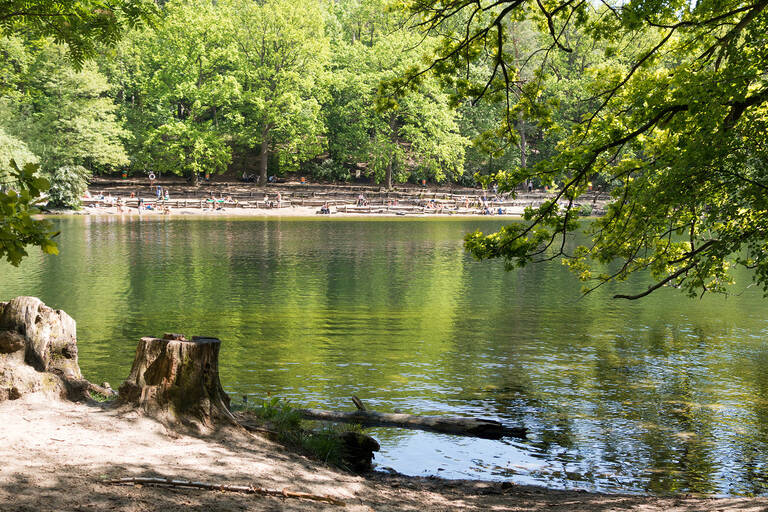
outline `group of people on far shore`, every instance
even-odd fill
[[[170,214],[171,212],[169,201],[170,201],[170,189],[158,186],[156,189],[156,201],[153,203],[146,202],[144,198],[132,191],[129,197],[130,200],[136,199],[136,209],[140,215],[145,211],[156,211],[165,214]],[[102,193],[91,194],[87,189],[82,198],[86,203],[86,206],[106,207],[107,208],[115,207],[118,214],[129,211],[126,199],[120,196],[113,196],[110,191],[106,195]]]

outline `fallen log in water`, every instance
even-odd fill
[[[325,421],[355,423],[366,426],[396,427],[425,430],[491,439],[498,439],[508,436],[520,438],[525,438],[527,431],[524,427],[506,427],[498,421],[483,419],[459,417],[429,416],[422,416],[400,413],[384,413],[365,410],[359,410],[352,412],[327,411],[316,409],[298,409],[304,418]]]

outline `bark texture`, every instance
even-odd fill
[[[26,393],[44,392],[51,396],[76,400],[87,398],[90,385],[82,376],[79,368],[75,321],[63,311],[50,308],[36,297],[17,297],[8,302],[0,302],[0,401],[19,398]]]
[[[167,424],[182,424],[200,431],[208,431],[220,424],[237,424],[229,408],[229,398],[222,388],[219,378],[218,358],[221,341],[215,338],[195,337],[188,341],[180,334],[167,334],[162,338],[144,337],[138,344],[134,361],[128,378],[119,388],[118,404],[140,408],[146,413]]]

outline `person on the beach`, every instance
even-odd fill
[[[169,190],[166,188],[164,191],[164,198],[163,198],[166,202],[170,200]]]
[[[277,194],[277,207],[280,208],[281,206],[282,196],[280,191],[278,191]]]
[[[157,200],[160,200],[162,198],[163,194],[163,187],[158,185],[156,189],[156,194]]]

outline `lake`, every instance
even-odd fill
[[[613,293],[639,291],[648,284],[641,275],[627,283],[609,284],[582,298],[579,283],[558,261],[506,273],[499,262],[476,262],[462,250],[462,235],[477,228],[488,233],[502,224],[488,219],[286,219],[134,218],[77,216],[56,219],[61,256],[45,256],[34,250],[19,269],[0,262],[0,300],[31,294],[77,319],[81,369],[88,379],[117,387],[128,374],[139,337],[173,332],[218,337],[223,341],[220,366],[223,386],[237,402],[246,394],[251,402],[278,395],[297,406],[352,410],[351,394],[376,410],[486,417],[529,428],[529,439],[493,441],[395,429],[372,429],[383,450],[375,456],[378,468],[416,475],[503,480],[554,487],[623,492],[746,494],[768,494],[768,321],[761,291],[748,287],[748,275],[738,274],[733,296],[691,300],[667,288],[637,302],[611,300]]]

